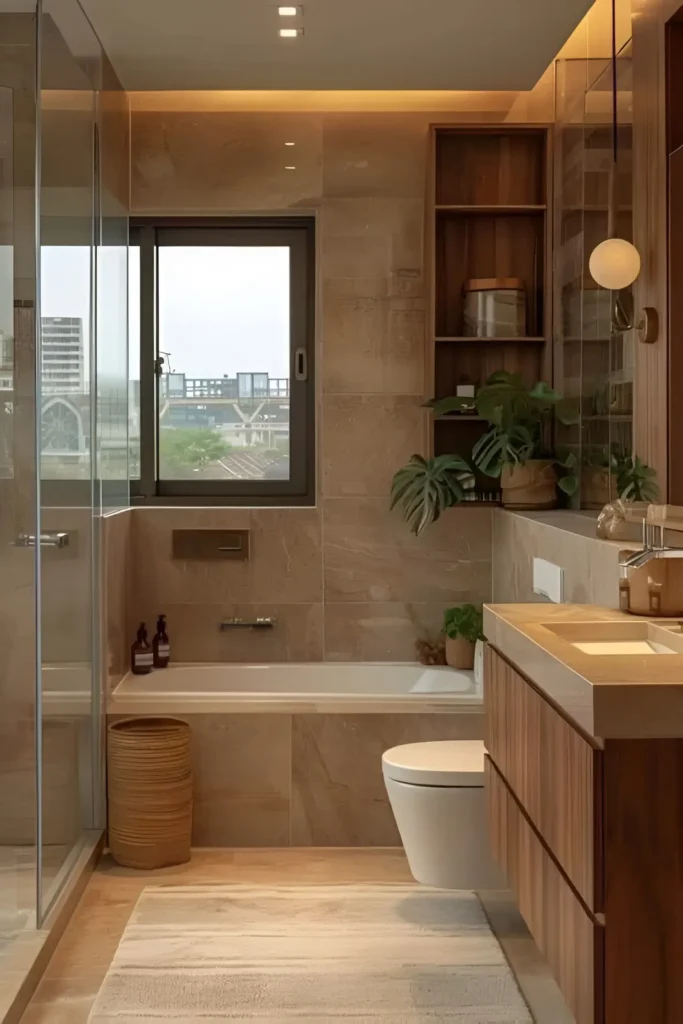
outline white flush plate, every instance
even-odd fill
[[[564,569],[557,565],[544,559],[534,557],[533,562],[533,593],[542,596],[554,603],[564,603]]]

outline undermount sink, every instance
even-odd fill
[[[683,635],[680,621],[670,621],[659,623],[648,621],[623,621],[619,622],[583,622],[549,623],[545,624],[546,628],[584,654],[599,656],[634,656],[683,654]]]

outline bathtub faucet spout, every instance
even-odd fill
[[[226,632],[235,629],[271,629],[276,625],[277,619],[270,616],[268,617],[258,617],[252,620],[248,620],[237,617],[226,620],[220,622],[219,626],[220,632]]]

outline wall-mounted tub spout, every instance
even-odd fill
[[[235,617],[221,622],[219,626],[221,632],[228,631],[235,629],[270,629],[274,627],[277,621],[275,617],[261,617],[251,620]]]

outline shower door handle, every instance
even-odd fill
[[[36,536],[31,534],[21,533],[16,540],[16,546],[34,548],[37,546],[44,547],[65,548],[69,546],[69,534],[65,532],[55,532],[51,533],[41,533],[38,546]]]

